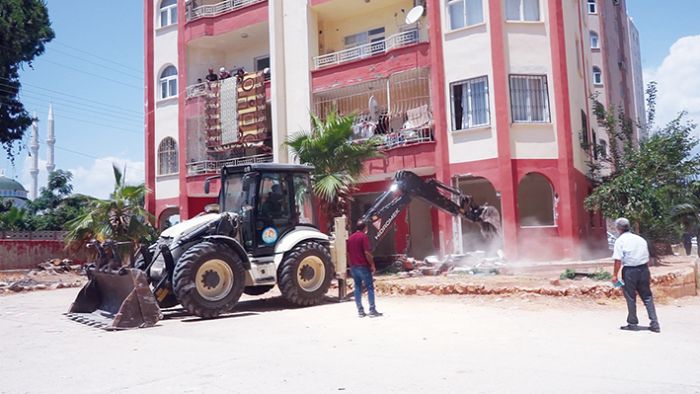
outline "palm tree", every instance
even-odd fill
[[[312,130],[298,133],[289,137],[285,143],[291,150],[293,155],[302,163],[313,165],[315,169],[312,175],[314,192],[321,201],[321,206],[330,224],[334,218],[344,213],[351,198],[351,193],[362,172],[364,161],[373,158],[380,157],[379,146],[379,140],[374,138],[362,141],[350,141],[353,133],[352,127],[355,115],[345,116],[340,115],[334,110],[323,119],[312,114]]]
[[[92,200],[86,213],[69,222],[67,226],[69,230],[66,237],[66,241],[69,246],[80,246],[90,239],[95,239],[103,241],[108,239],[120,242],[130,242],[128,246],[122,250],[131,254],[141,243],[154,241],[156,232],[152,225],[152,215],[146,211],[143,205],[144,197],[147,192],[146,188],[143,184],[137,185],[126,185],[125,180],[125,170],[121,171],[113,165],[115,183],[114,190],[109,199],[104,200],[96,199]]]

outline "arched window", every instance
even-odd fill
[[[160,98],[163,99],[177,96],[177,70],[174,66],[170,65],[163,70],[160,77]]]
[[[177,23],[177,0],[163,0],[160,5],[160,13],[159,11],[160,19],[160,27],[168,26]]]
[[[594,66],[593,69],[593,83],[597,85],[602,85],[603,83],[602,76],[602,72],[600,68],[596,66]]]
[[[599,49],[600,47],[599,36],[596,32],[592,31],[590,31],[590,45],[592,49]]]
[[[165,137],[160,143],[158,149],[158,175],[165,175],[178,173],[178,154],[177,143],[172,137]]]
[[[588,13],[591,14],[596,14],[597,12],[597,7],[596,0],[587,0]]]
[[[518,186],[518,199],[517,203],[518,207],[520,227],[528,227],[555,226],[555,196],[553,188],[547,178],[538,173],[529,173],[523,177]]]

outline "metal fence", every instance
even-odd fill
[[[194,175],[212,173],[217,173],[225,166],[229,166],[258,163],[268,163],[273,162],[273,154],[262,154],[260,155],[246,156],[215,161],[213,160],[207,160],[189,163],[187,165],[188,175]]]
[[[205,4],[197,6],[197,1],[193,2],[193,5],[188,8],[187,12],[187,21],[191,21],[202,18],[209,17],[213,17],[232,11],[265,1],[267,0],[226,0],[221,2],[213,4]]]
[[[383,54],[391,50],[417,43],[420,41],[420,34],[418,30],[408,30],[408,31],[397,33],[385,39],[334,52],[327,54],[314,57],[313,61],[314,69],[317,69],[333,65],[341,64],[375,55]]]

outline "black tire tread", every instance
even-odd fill
[[[278,270],[278,285],[283,297],[288,301],[298,306],[309,306],[319,304],[323,299],[329,288],[334,275],[334,270],[328,249],[323,245],[315,241],[307,241],[297,245],[290,251],[286,255]],[[321,257],[324,262],[326,270],[326,277],[321,287],[313,293],[308,293],[304,291],[297,285],[296,278],[297,267],[301,256],[308,252],[313,252]]]
[[[193,246],[183,253],[178,261],[174,270],[173,281],[173,288],[177,298],[186,310],[195,315],[204,318],[214,318],[221,314],[232,310],[238,301],[243,291],[245,280],[245,269],[240,257],[237,253],[224,244],[215,242],[210,242],[206,241]],[[239,280],[235,280],[231,292],[232,296],[227,299],[215,307],[208,307],[198,300],[196,294],[196,288],[191,279],[194,274],[193,269],[197,262],[197,259],[202,256],[215,253],[227,255],[231,260],[234,277]]]

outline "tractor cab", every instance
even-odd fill
[[[241,242],[246,251],[254,256],[270,255],[274,253],[276,243],[287,233],[300,226],[317,227],[310,176],[312,167],[301,165],[261,163],[254,164],[224,167],[221,172],[221,185],[219,197],[219,204],[222,212],[233,212],[239,215],[242,223]]]

